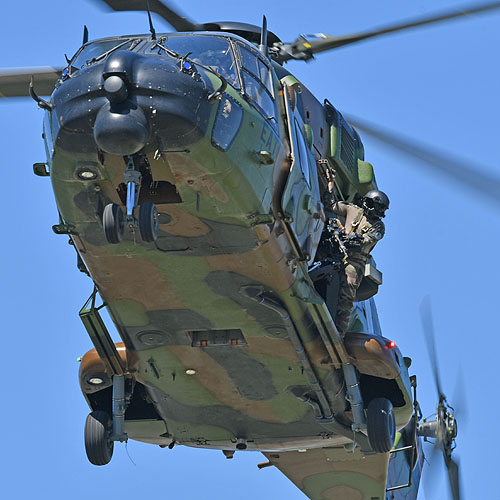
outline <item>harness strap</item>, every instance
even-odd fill
[[[355,233],[359,225],[364,214],[364,212],[362,208],[360,208],[356,216],[353,221],[351,227],[351,231]]]

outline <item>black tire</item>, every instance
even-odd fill
[[[159,218],[157,209],[154,203],[150,202],[145,202],[141,204],[139,211],[139,228],[142,240],[146,242],[152,242],[156,241],[158,235],[159,229]]]
[[[124,227],[124,222],[123,213],[120,206],[116,204],[109,204],[104,208],[103,217],[103,227],[105,236],[108,243],[115,244],[119,243],[123,237]]]
[[[394,445],[395,433],[395,420],[393,406],[391,402],[385,398],[376,398],[369,402],[367,410],[367,429],[369,442],[373,450],[378,453],[385,453],[390,451]]]
[[[100,466],[108,464],[112,458],[114,446],[114,442],[110,440],[111,428],[111,420],[108,414],[103,411],[92,411],[87,417],[85,424],[85,431],[84,433],[86,453],[89,461],[94,465]]]

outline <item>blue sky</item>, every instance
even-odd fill
[[[130,441],[128,447],[129,459],[124,446],[117,446],[111,465],[99,469],[88,464],[83,445],[83,425],[88,409],[78,386],[76,358],[92,347],[76,314],[92,290],[91,281],[76,270],[74,250],[49,229],[58,220],[49,180],[33,176],[31,164],[46,161],[41,135],[42,113],[31,100],[0,101],[0,142],[3,155],[3,226],[0,259],[4,316],[2,323],[4,394],[0,415],[2,488],[8,498],[70,498],[74,500],[107,494],[112,498],[159,495],[180,500],[198,498],[244,500],[253,498],[298,500],[305,497],[275,469],[257,470],[260,454],[238,453],[232,462],[216,452],[176,448],[172,451]],[[490,433],[500,408],[494,384],[497,375],[498,289],[499,207],[365,137],[366,159],[375,165],[379,186],[391,196],[391,208],[386,219],[387,235],[374,252],[385,279],[377,300],[384,335],[396,341],[404,354],[413,358],[411,373],[418,374],[420,402],[425,414],[432,414],[437,400],[418,316],[418,303],[426,293],[432,297],[442,384],[450,402],[460,398],[461,409],[468,410],[467,427],[459,421],[458,449],[466,498],[498,499],[495,484],[497,455]],[[356,115],[468,160],[472,164],[499,176],[497,145],[500,129],[499,73],[497,55],[500,38],[500,12],[369,41],[320,55],[311,63],[291,63],[288,68],[322,100],[325,96],[340,110]],[[64,52],[71,56],[80,45],[83,23],[88,25],[91,39],[108,35],[147,32],[147,16],[136,13],[107,14],[90,0],[49,0],[43,3],[28,0],[22,3],[10,2],[3,6],[0,24],[0,63],[5,67],[64,65]],[[274,1],[230,2],[219,4],[198,0],[175,3],[195,21],[234,20],[260,24],[262,15],[267,14],[269,28],[286,41],[293,41],[298,34],[322,32],[340,35],[462,4],[443,0],[363,0]],[[444,476],[440,484],[434,484],[435,498],[446,498]],[[463,369],[463,384],[454,390],[459,366]],[[157,31],[168,31],[169,27],[156,17]]]

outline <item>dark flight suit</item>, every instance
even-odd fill
[[[347,234],[353,232],[363,236],[363,240],[360,248],[352,249],[348,249],[348,255],[346,260],[340,273],[340,283],[338,304],[335,319],[335,323],[340,333],[345,334],[348,326],[357,290],[364,275],[366,260],[372,250],[378,241],[383,238],[385,231],[385,226],[379,217],[373,217],[367,218],[363,209],[355,205],[345,202],[338,202],[333,205],[333,212],[338,216]]]

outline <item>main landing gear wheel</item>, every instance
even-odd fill
[[[138,221],[140,233],[143,241],[148,242],[152,242],[156,241],[158,235],[159,229],[159,221],[158,212],[156,207],[154,203],[150,202],[145,202],[140,205],[139,212],[139,217]]]
[[[393,446],[395,437],[395,420],[393,406],[391,402],[385,398],[376,398],[369,402],[367,410],[367,429],[369,442],[374,451],[378,453],[385,453],[391,450]]]
[[[103,411],[92,411],[87,417],[85,424],[85,431],[84,433],[86,453],[89,461],[93,464],[99,466],[108,464],[112,458],[114,446],[114,442],[110,440],[111,430],[111,420],[108,414]]]
[[[106,239],[108,243],[115,244],[119,243],[123,237],[124,229],[124,217],[120,206],[113,203],[106,206],[103,213],[103,227]]]

